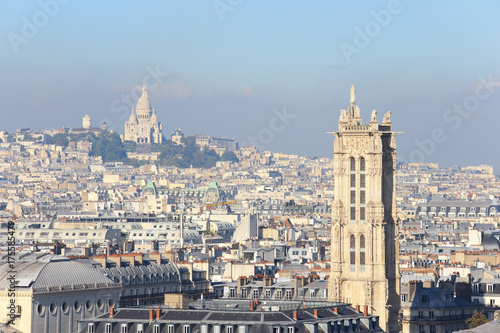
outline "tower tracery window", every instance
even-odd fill
[[[364,235],[361,235],[360,238],[360,270],[361,272],[365,272],[365,239]]]
[[[351,223],[355,223],[356,219],[356,163],[355,158],[351,157],[350,162],[350,213],[350,217]]]
[[[355,244],[356,242],[355,237],[356,236],[352,235],[350,237],[350,268],[351,272],[354,272],[355,270],[355,259],[356,255]]]
[[[366,181],[365,176],[365,158],[361,157],[360,160],[360,222],[363,223],[365,222],[365,195],[366,197],[365,191]]]

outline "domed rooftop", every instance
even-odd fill
[[[149,97],[145,85],[143,85],[142,92],[142,94],[137,103],[136,107],[136,111],[138,115],[141,114],[143,115],[148,114],[148,116],[151,112],[151,107]]]
[[[153,108],[153,113],[150,119],[151,122],[153,123],[157,123],[158,121],[158,119],[155,111]]]
[[[131,122],[131,123],[136,121],[137,120],[134,109],[133,108],[131,114],[129,118],[129,122]]]

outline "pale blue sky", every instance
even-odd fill
[[[158,69],[171,75],[159,77],[160,85],[149,89],[152,104],[164,126],[166,137],[178,126],[187,134],[208,134],[234,137],[241,142],[254,135],[265,150],[332,157],[332,137],[324,133],[336,130],[340,108],[346,108],[349,102],[349,84],[355,84],[357,91],[357,101],[366,120],[373,108],[377,109],[379,121],[387,110],[391,109],[394,129],[405,133],[398,136],[398,156],[407,160],[438,162],[444,165],[493,164],[500,169],[500,156],[493,153],[500,138],[499,124],[500,85],[493,84],[493,88],[481,88],[480,77],[500,83],[500,26],[499,21],[500,3],[496,1],[402,1],[391,12],[387,1],[293,1],[289,0],[117,1],[71,1],[45,10],[53,10],[52,16],[44,14],[43,4],[53,4],[57,0],[21,1],[0,1],[0,91],[2,128],[11,131],[23,126],[34,129],[81,126],[81,118],[88,112],[96,126],[105,120],[121,134],[131,103],[121,101],[121,96],[133,96],[133,87],[142,84],[150,71]],[[275,111],[285,109],[295,117],[269,135]],[[465,115],[448,111],[455,106],[473,102]],[[343,53],[341,45],[358,48],[348,60]],[[429,143],[435,129],[442,129],[439,142]],[[374,17],[382,11],[391,15],[379,24]],[[358,31],[368,30],[370,36],[360,44]],[[226,4],[231,10],[217,13],[216,4]],[[487,93],[480,100],[474,96],[477,88]],[[28,30],[31,23],[37,28],[35,32]],[[415,140],[428,144],[419,146]]]

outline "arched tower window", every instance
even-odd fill
[[[366,202],[365,195],[365,188],[366,184],[365,173],[365,158],[361,157],[360,160],[360,222],[363,223],[365,222],[365,200]]]
[[[365,239],[364,235],[361,235],[360,238],[360,271],[363,272],[365,271]]]
[[[353,236],[352,234],[350,237],[350,268],[351,272],[354,272],[355,270],[355,256],[356,258],[355,249],[355,243],[356,243],[354,234]]]
[[[351,158],[350,161],[350,217],[351,223],[355,223],[356,217],[356,163],[355,158]]]

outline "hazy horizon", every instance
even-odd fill
[[[349,105],[349,85],[356,85],[356,98],[364,123],[368,122],[372,109],[377,109],[379,122],[387,110],[392,111],[393,130],[405,133],[397,135],[397,153],[402,160],[436,162],[443,166],[491,164],[500,169],[500,157],[489,152],[491,146],[500,139],[500,134],[496,127],[500,116],[496,109],[500,102],[499,44],[494,42],[500,36],[497,15],[500,4],[496,2],[432,1],[349,1],[305,3],[300,1],[220,0],[191,3],[174,1],[132,2],[65,1],[42,0],[35,2],[0,2],[0,60],[3,65],[0,78],[2,129],[12,132],[21,127],[36,129],[81,126],[82,117],[89,113],[96,128],[105,120],[111,129],[121,134],[143,83],[147,84],[152,106],[163,123],[163,132],[167,139],[175,128],[181,128],[186,135],[203,134],[233,137],[241,143],[251,143],[253,136],[262,149],[310,156],[333,157],[333,137],[325,132],[336,132],[339,113]]]

